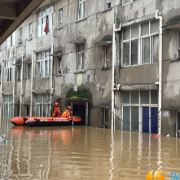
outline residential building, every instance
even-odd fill
[[[91,0],[79,0],[71,2],[64,0],[59,0],[55,1],[44,1],[39,7],[15,32],[15,46],[12,34],[11,43],[9,39],[1,47],[0,55],[1,59],[1,112],[3,116],[16,116],[20,115],[43,116],[51,116],[54,102],[59,98],[62,112],[69,105],[73,105],[73,114],[83,117],[83,124],[97,127],[110,128],[112,127],[116,129],[140,132],[168,134],[172,136],[178,136],[180,125],[179,79],[178,70],[180,65],[179,60],[179,34],[180,24],[178,20],[179,16],[179,9],[180,5],[177,0],[167,1],[169,0],[113,0],[109,1],[103,0],[99,1]],[[116,23],[117,32],[115,34],[115,39],[113,45],[113,24]],[[115,93],[115,100],[112,99],[111,94]],[[6,44],[10,44],[8,49]],[[114,74],[112,69],[114,66]],[[112,81],[114,76],[114,84]]]

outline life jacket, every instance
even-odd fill
[[[67,110],[65,110],[62,116],[64,118],[70,118],[71,117],[69,111]]]
[[[58,107],[56,108],[55,109],[53,115],[53,117],[58,116],[60,116],[61,115],[60,110],[60,108]]]

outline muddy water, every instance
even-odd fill
[[[71,127],[37,127],[35,128],[22,126],[18,127],[12,126],[9,122],[1,122],[1,133],[3,138],[7,140],[6,145],[0,145],[0,179],[59,179],[63,180],[74,179],[114,180],[118,179],[127,180],[145,180],[146,174],[151,170],[161,169],[168,180],[170,178],[170,172],[180,172],[180,140],[175,138],[155,138],[150,135],[118,131],[114,131],[95,128],[78,126],[73,128]]]

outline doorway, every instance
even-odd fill
[[[158,108],[156,107],[143,107],[142,110],[142,115],[143,119],[142,117],[143,125],[143,132],[148,133],[157,134],[158,132]]]
[[[85,105],[73,105],[73,116],[80,116],[82,119],[82,125],[85,125],[85,121],[86,111],[85,113],[86,109],[85,111]]]

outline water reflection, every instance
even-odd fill
[[[87,127],[39,127],[13,126],[8,122],[3,120],[1,122],[1,133],[6,135],[5,139],[8,141],[7,145],[0,146],[0,155],[1,159],[0,168],[0,179],[100,179],[107,179],[111,180],[116,179],[133,179],[144,180],[148,171],[157,169],[162,170],[167,179],[170,178],[170,172],[179,172],[179,159],[180,155],[179,146],[179,139],[161,137],[163,138],[155,138],[148,134],[117,131]]]

